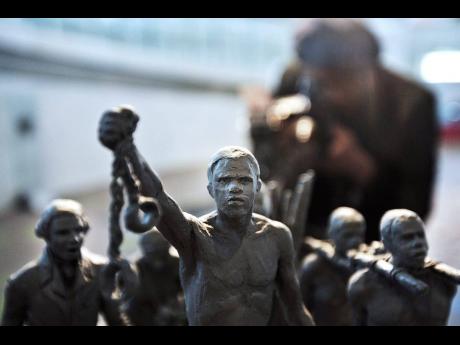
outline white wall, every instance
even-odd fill
[[[13,170],[11,156],[12,155],[11,148],[9,144],[11,140],[9,131],[6,129],[10,128],[10,117],[7,112],[7,106],[5,103],[5,99],[0,99],[0,182],[0,209],[2,209],[11,199],[16,189],[16,182],[13,175]]]
[[[222,146],[232,144],[249,146],[244,127],[245,106],[236,95],[206,92],[126,86],[100,82],[68,81],[59,79],[3,73],[0,77],[0,100],[13,90],[25,95],[34,95],[37,104],[35,117],[37,121],[36,145],[35,150],[39,163],[29,167],[37,179],[37,183],[33,191],[35,206],[40,208],[51,198],[64,193],[72,193],[103,187],[109,183],[112,154],[101,146],[97,139],[98,122],[103,112],[111,107],[122,104],[132,104],[141,117],[135,137],[138,146],[151,166],[161,174],[174,174],[183,181],[188,176],[181,176],[181,170],[186,175],[194,172],[200,176],[189,176],[193,183],[202,183],[201,195],[195,195],[196,199],[207,197],[206,190],[206,164],[213,152]],[[10,176],[9,160],[1,159],[0,166],[3,178],[0,187],[0,208],[6,204],[14,189],[14,177]],[[7,143],[2,142],[0,159],[11,149],[14,153],[15,148],[6,147]],[[7,134],[8,130],[7,126],[0,126],[0,138]],[[14,115],[2,113],[0,122]],[[184,196],[174,195],[179,200],[187,198],[184,192]],[[186,201],[192,202],[190,192]]]

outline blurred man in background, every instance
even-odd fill
[[[307,228],[310,235],[324,238],[328,215],[338,206],[347,206],[355,208],[363,214],[367,222],[366,242],[379,239],[378,224],[380,218],[386,210],[394,208],[405,208],[413,210],[425,220],[429,214],[436,166],[438,129],[434,96],[416,83],[386,70],[379,62],[379,44],[369,31],[357,21],[344,19],[310,19],[296,36],[296,47],[297,59],[289,65],[283,74],[280,83],[271,95],[261,92],[250,100],[251,130],[255,154],[264,169],[263,178],[280,180],[287,188],[291,188],[297,176],[311,168],[317,170]],[[303,93],[311,102],[306,110],[316,122],[318,142],[305,143],[285,139],[293,135],[291,125],[271,127],[262,119],[272,100]]]

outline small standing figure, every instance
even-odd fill
[[[330,326],[339,325],[343,326],[352,325],[352,312],[347,295],[347,289],[348,279],[354,271],[338,263],[348,261],[347,252],[352,249],[357,250],[364,241],[366,224],[363,216],[353,208],[341,207],[333,211],[328,221],[328,235],[334,245],[334,253],[332,257],[328,258],[315,252],[310,254],[304,259],[300,271],[300,286],[305,305],[311,312],[317,325]]]
[[[126,313],[129,318],[131,323],[137,326],[160,326],[165,325],[169,326],[176,325],[174,326],[186,325],[186,321],[185,308],[179,274],[179,260],[178,256],[172,255],[172,248],[157,229],[142,234],[139,243],[142,253],[142,257],[136,260],[135,264],[139,278],[139,283],[133,295],[129,300],[125,307]]]
[[[36,236],[46,241],[46,247],[39,261],[29,263],[10,277],[5,290],[5,305],[2,320],[2,325],[30,325],[34,326],[53,325],[64,325],[68,326],[81,325],[95,326],[98,321],[98,316],[101,312],[108,325],[125,325],[124,320],[119,312],[118,299],[112,298],[112,291],[106,291],[107,287],[112,286],[117,268],[105,265],[105,259],[90,253],[82,247],[84,237],[89,229],[89,225],[80,204],[72,200],[59,199],[52,202],[43,212],[35,228]]]
[[[187,318],[190,325],[270,325],[277,290],[289,324],[302,325],[312,325],[313,321],[302,302],[295,266],[295,252],[290,230],[283,224],[253,213],[255,197],[261,186],[260,169],[256,159],[248,150],[238,147],[226,147],[218,151],[212,158],[208,166],[208,191],[216,203],[217,210],[199,218],[183,212],[177,204],[164,190],[160,179],[140,155],[130,136],[124,130],[137,116],[131,109],[122,107],[105,113],[100,123],[99,134],[102,143],[111,143],[106,146],[115,150],[127,160],[138,179],[142,195],[156,199],[164,213],[156,227],[178,252],[180,259],[180,278],[184,290]]]
[[[428,288],[424,294],[415,294],[404,289],[393,281],[367,268],[357,272],[350,278],[348,292],[353,311],[355,325],[422,325],[439,326],[447,324],[452,301],[456,291],[455,277],[457,272],[453,269],[445,270],[446,265],[433,262],[427,259],[428,246],[423,222],[416,213],[405,209],[394,209],[385,213],[380,224],[380,232],[384,245],[391,255],[389,259],[395,269],[395,274],[399,271],[407,272],[416,279],[425,283]]]

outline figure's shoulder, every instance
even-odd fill
[[[426,264],[425,268],[428,272],[428,273],[432,278],[433,280],[437,282],[438,286],[441,286],[444,291],[447,295],[452,297],[456,294],[457,290],[457,284],[453,281],[441,271],[441,272],[437,271],[437,270],[436,266],[437,262],[431,261]]]
[[[446,279],[442,279],[442,283],[444,287],[447,297],[448,296],[453,299],[457,292],[457,283],[455,283],[451,281]]]
[[[380,75],[384,77],[382,79],[386,82],[388,87],[393,89],[395,91],[399,91],[403,90],[405,91],[400,93],[404,95],[405,98],[409,97],[415,99],[425,99],[434,100],[434,96],[433,92],[418,82],[410,78],[396,73],[385,68],[380,68]]]
[[[39,281],[39,268],[38,261],[36,260],[28,263],[12,274],[9,277],[7,282],[8,286],[20,287],[27,288],[30,284],[34,282]]]
[[[290,231],[288,227],[284,224],[278,221],[273,220],[265,216],[255,213],[253,213],[253,220],[256,225],[257,229],[258,232],[263,231],[273,231],[278,234],[288,236],[290,236]]]
[[[320,265],[324,263],[324,259],[317,253],[313,252],[308,254],[303,258],[302,262],[302,266],[317,265],[315,266]]]
[[[258,236],[268,236],[274,240],[277,244],[279,248],[282,252],[291,252],[294,250],[293,245],[293,238],[290,229],[284,224],[278,221],[273,220],[261,215],[253,213],[253,220],[256,226],[255,235]]]
[[[211,237],[211,232],[214,226],[215,220],[217,216],[217,211],[213,211],[209,213],[199,217],[192,215],[188,213],[184,212],[184,215],[187,221],[191,226],[193,234],[200,236]]]
[[[315,272],[317,271],[322,272],[325,267],[324,263],[324,259],[319,255],[318,254],[313,252],[305,256],[302,262],[300,270],[300,274],[303,275]]]
[[[89,274],[89,276],[94,275],[99,275],[104,267],[106,267],[109,262],[108,258],[92,252],[86,248],[82,246],[81,251],[82,258],[80,266],[83,271]]]
[[[352,275],[349,280],[348,285],[348,294],[351,299],[356,299],[361,298],[367,295],[373,291],[379,284],[378,278],[375,272],[367,268],[359,270]]]
[[[199,217],[194,217],[196,216],[188,215],[193,218],[194,218],[200,222],[204,223],[209,224],[214,222],[217,216],[217,211],[215,210]]]
[[[368,268],[362,268],[364,269],[357,270],[350,278],[350,284],[354,284],[354,283],[358,284],[362,284],[373,283],[378,278],[376,273],[372,270]]]
[[[82,257],[92,265],[97,266],[102,266],[108,264],[109,261],[108,258],[90,251],[85,247],[81,248]]]

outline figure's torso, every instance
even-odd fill
[[[165,303],[169,300],[177,297],[181,290],[178,274],[179,266],[178,258],[162,258],[156,260],[161,260],[161,262],[158,266],[148,262],[148,258],[142,258],[137,262],[137,266],[140,276],[140,282],[142,291],[142,295],[151,300],[153,304],[161,303]]]
[[[428,284],[429,290],[427,294],[419,296],[414,295],[384,278],[379,276],[373,272],[368,272],[366,279],[371,281],[371,287],[366,299],[367,325],[446,325],[448,319],[454,292],[453,285],[447,282],[428,269],[425,269],[423,274],[414,277]]]
[[[310,260],[306,261],[306,265],[312,265],[313,271],[308,275],[308,279],[301,279],[301,289],[307,288],[308,293],[306,306],[313,316],[317,325],[340,325],[344,326],[352,324],[352,315],[351,306],[348,301],[347,294],[347,284],[350,273],[340,268],[336,267],[325,259],[314,254],[315,258],[309,258]],[[309,267],[304,267],[304,269],[309,269]]]
[[[96,325],[98,320],[98,315],[101,308],[102,298],[100,293],[99,272],[100,266],[93,264],[88,260],[85,260],[82,270],[85,270],[84,275],[80,276],[73,287],[64,286],[56,268],[53,264],[45,265],[41,262],[37,264],[29,265],[12,276],[11,284],[20,288],[22,297],[25,301],[26,311],[24,323],[27,325],[35,325],[39,326],[50,325]]]
[[[267,325],[271,314],[279,254],[276,237],[276,230],[267,218],[256,215],[253,218],[257,230],[247,234],[243,237],[239,246],[231,253],[226,253],[214,231],[214,217],[210,216],[202,220],[208,229],[201,227],[194,227],[194,245],[197,251],[195,259],[195,266],[193,270],[181,270],[186,299],[188,319],[191,324],[202,325],[210,324],[215,325]]]

